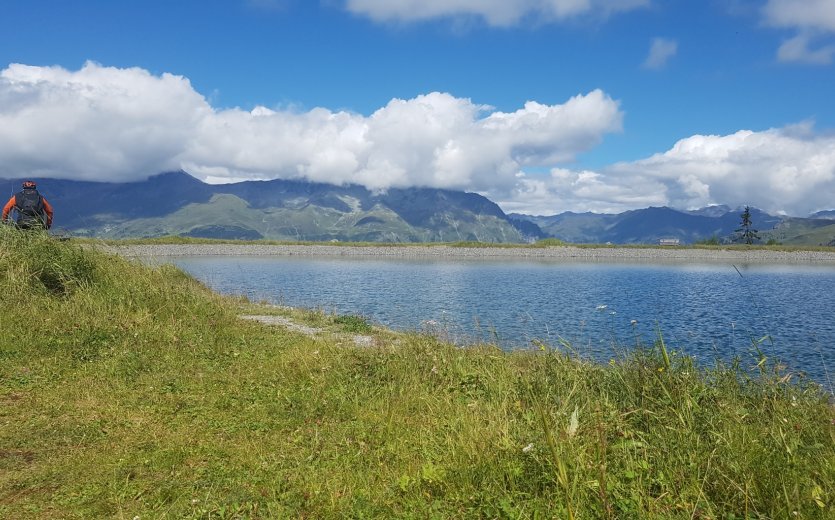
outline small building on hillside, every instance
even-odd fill
[[[663,238],[659,239],[659,245],[662,246],[676,246],[680,245],[680,240],[677,238]]]

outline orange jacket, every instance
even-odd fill
[[[53,208],[43,196],[41,196],[45,213],[47,217],[46,225],[47,229],[51,227],[53,218]],[[13,195],[6,204],[3,208],[2,215],[2,221],[6,221],[11,211],[16,205],[16,197],[17,196]]]

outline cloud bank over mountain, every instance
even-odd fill
[[[835,192],[835,136],[818,133],[811,123],[761,131],[742,130],[730,135],[685,137],[668,150],[641,160],[589,171],[571,168],[578,155],[599,145],[607,134],[622,131],[624,114],[618,101],[598,89],[549,106],[531,100],[515,111],[505,112],[445,93],[434,92],[407,99],[394,99],[369,115],[318,108],[310,110],[215,108],[184,77],[168,74],[156,75],[139,68],[120,69],[88,63],[76,72],[57,67],[11,65],[0,73],[0,178],[46,177],[123,182],[181,168],[208,182],[285,178],[340,184],[358,183],[374,190],[418,186],[476,191],[498,202],[506,211],[547,214],[565,211],[620,211],[657,204],[689,209],[709,204],[748,205],[800,215],[832,207],[831,194]]]
[[[693,209],[714,204],[724,204],[734,207],[748,204],[776,213],[803,216],[833,206],[832,195],[835,191],[835,135],[817,135],[811,122],[794,126],[757,132],[743,130],[726,136],[696,135],[680,140],[669,150],[638,161],[618,163],[597,171],[578,171],[555,167],[547,178],[521,177],[517,192],[498,201],[507,211],[522,211],[525,206],[553,204],[541,214],[555,213],[565,208],[577,211],[616,212],[648,206],[669,206],[684,209]]]
[[[142,69],[117,69],[89,63],[75,73],[58,67],[11,66],[0,73],[0,177],[27,175],[77,179],[126,181],[181,167],[207,181],[220,182],[248,179],[297,178],[337,184],[356,183],[375,189],[413,186],[481,190],[513,186],[516,174],[525,166],[546,166],[569,160],[600,143],[605,134],[621,130],[622,113],[617,103],[599,89],[574,97],[559,105],[546,105],[531,101],[514,112],[505,113],[444,93],[434,92],[406,100],[395,99],[368,116],[319,108],[304,112],[257,107],[249,112],[238,108],[215,109],[182,77],[166,74],[157,77]]]

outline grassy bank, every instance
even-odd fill
[[[509,354],[490,347],[459,349],[427,336],[370,329],[357,320],[314,312],[284,311],[217,296],[172,266],[153,269],[37,234],[23,234],[0,228],[0,517],[6,518],[463,518],[828,518],[835,494],[835,415],[827,393],[772,369],[766,360],[746,359],[736,365],[699,369],[685,356],[668,353],[661,344],[640,348],[606,366],[584,362],[557,348]],[[323,331],[315,337],[237,317],[257,313],[281,313]],[[360,348],[345,339],[358,332],[373,336],[375,346]]]

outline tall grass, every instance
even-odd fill
[[[703,369],[657,342],[608,365],[589,363],[562,349],[508,353],[489,346],[461,349],[425,335],[380,333],[376,348],[357,348],[328,334],[316,338],[236,318],[248,302],[219,297],[173,267],[149,268],[42,235],[0,230],[0,518],[750,518],[829,518],[835,494],[835,417],[829,395],[816,386],[793,379],[752,359]],[[343,318],[332,323],[352,334],[360,320]]]

